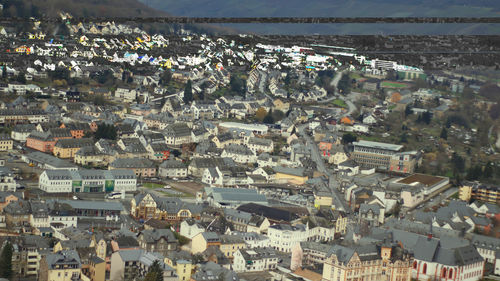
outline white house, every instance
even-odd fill
[[[221,155],[221,157],[227,157],[231,158],[237,163],[245,164],[250,163],[254,163],[257,161],[257,157],[255,153],[247,147],[243,145],[232,144],[228,144],[224,149]]]
[[[249,137],[246,143],[248,148],[255,153],[260,152],[266,152],[271,153],[274,149],[273,141],[270,139],[261,138],[253,137]]]
[[[273,248],[279,251],[290,253],[292,249],[296,244],[307,240],[309,235],[309,229],[308,225],[301,225],[301,224],[293,226],[284,224],[278,224],[268,227],[268,235],[270,239],[270,243]]]
[[[193,237],[200,233],[205,232],[205,229],[199,224],[196,221],[192,220],[183,220],[180,226],[180,235],[184,236],[190,239],[193,239]]]
[[[233,268],[235,272],[243,272],[266,271],[276,269],[278,264],[279,259],[276,252],[273,248],[255,248],[251,249],[240,249],[234,253]]]

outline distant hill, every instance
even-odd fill
[[[311,0],[307,1],[301,0],[253,0],[249,1],[233,0],[139,0],[149,6],[161,10],[167,11],[173,15],[180,16],[223,17],[339,17],[393,17],[416,16],[500,16],[500,1],[496,0],[378,0]]]
[[[37,17],[42,16],[57,17],[61,11],[67,12],[76,17],[119,17],[124,18],[128,17],[132,18],[141,17],[139,18],[156,17],[167,17],[171,15],[167,12],[150,7],[136,0],[0,0],[0,4],[3,4],[4,8],[0,15],[8,17]],[[222,28],[217,26],[203,25],[193,25],[188,27],[196,30],[200,30],[204,32],[231,32],[232,30],[228,28]]]
[[[500,1],[496,0],[307,0],[253,0],[249,1],[231,0],[140,0],[145,4],[156,9],[167,11],[171,14],[177,16],[212,17],[500,17]],[[233,25],[234,28],[262,33],[278,33],[282,31],[289,34],[300,33],[320,33],[332,30],[336,33],[357,33],[365,31],[372,33],[397,33],[405,30],[405,26],[400,27],[390,26],[385,27],[366,25],[321,26],[309,25],[280,26],[276,25]],[[491,29],[485,29],[485,25],[471,25],[451,27],[450,31],[457,32],[463,31],[468,34]],[[417,28],[416,33],[428,32],[434,34],[442,33],[443,27],[436,25]]]
[[[75,16],[90,16],[129,17],[152,16],[168,16],[167,12],[154,9],[136,0],[0,0],[0,3],[4,5],[4,9],[3,16],[34,16],[38,15],[57,16],[60,11],[68,12]]]

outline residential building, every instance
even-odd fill
[[[248,138],[248,139],[246,143],[248,148],[255,153],[259,153],[266,152],[270,153],[273,152],[274,148],[273,141],[270,139],[261,138],[253,137]]]
[[[93,146],[95,142],[92,138],[70,138],[68,139],[61,139],[57,141],[53,148],[53,153],[55,157],[62,158],[74,158],[79,149],[83,148],[81,147]]]
[[[179,243],[170,229],[152,229],[150,230],[144,230],[137,234],[137,239],[140,247],[145,250],[149,252],[158,252],[165,256],[170,252],[178,250]]]
[[[47,114],[43,110],[37,109],[27,109],[29,110],[21,109],[0,109],[0,124],[12,124],[29,123],[36,124],[40,123],[47,122],[48,118]]]
[[[280,259],[273,248],[255,248],[251,249],[241,249],[235,252],[234,257],[233,265],[234,271],[239,272],[267,271],[273,270],[277,268]]]
[[[0,192],[0,212],[3,211],[4,208],[12,202],[19,201],[17,200],[22,200],[24,197],[24,193],[20,192]]]
[[[175,123],[170,125],[169,125],[165,128],[164,132],[166,143],[170,145],[177,146],[191,142],[191,130],[187,125],[186,123]]]
[[[169,178],[183,178],[187,177],[187,167],[183,162],[176,160],[167,160],[162,162],[159,166],[159,168],[158,175],[162,177]]]
[[[500,204],[500,190],[499,186],[482,184],[478,182],[468,182],[464,184],[459,188],[459,198],[464,201],[477,200],[484,202],[488,202],[494,204]]]
[[[224,235],[220,235],[219,240],[220,238],[220,247],[219,245],[220,250],[225,256],[231,260],[233,259],[234,255],[234,253],[240,249],[242,249],[246,248],[246,244],[244,239],[241,237],[237,235],[230,235],[226,234]]]
[[[206,250],[208,247],[213,246],[220,247],[221,243],[221,242],[220,238],[218,234],[214,232],[203,232],[196,235],[195,235],[191,241],[191,253],[193,254],[197,254],[202,252]]]
[[[192,274],[196,266],[193,263],[192,258],[190,253],[186,251],[178,251],[176,252],[172,252],[166,255],[164,260],[166,264],[175,269],[178,277],[178,281],[185,281],[190,280]]]
[[[49,281],[53,280],[68,281],[79,280],[81,277],[81,273],[82,265],[78,253],[74,250],[65,250],[55,253],[49,254],[42,258],[42,260],[40,263],[40,268],[39,281]]]
[[[295,245],[299,243],[307,240],[309,235],[309,226],[300,224],[294,226],[285,224],[277,224],[271,225],[268,229],[268,234],[270,241],[271,247],[279,251],[290,253],[292,249]]]
[[[0,166],[0,191],[12,191],[12,192],[16,191],[16,182],[14,178],[14,176],[12,172],[9,168],[4,166]]]
[[[141,249],[131,249],[129,250],[120,250],[113,253],[111,257],[111,261],[110,280],[122,281],[145,277],[148,272],[150,266],[156,261],[158,261],[163,272],[163,281],[177,281],[178,277],[173,268],[165,264],[163,260],[164,258],[161,254],[154,252],[147,252]]]
[[[156,165],[151,160],[143,158],[119,158],[110,163],[108,169],[110,170],[119,169],[123,169],[132,170],[137,177],[145,178],[150,177],[156,177]]]
[[[11,132],[11,138],[16,141],[21,142],[26,142],[26,140],[30,133],[35,130],[35,125],[33,124],[18,124],[13,127],[13,128]]]
[[[181,222],[180,227],[180,234],[190,239],[191,239],[198,234],[205,231],[205,229],[203,226],[193,219],[186,219]]]
[[[5,134],[0,134],[0,151],[5,151],[12,150],[13,148],[13,141],[12,139],[9,135]]]

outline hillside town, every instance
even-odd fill
[[[48,33],[40,22],[31,21],[29,31],[19,32],[12,26],[0,26],[0,276],[8,280],[175,281],[336,281],[485,280],[500,275],[500,98],[500,88],[486,75],[470,75],[453,67],[432,71],[368,54],[354,46],[275,43],[246,34],[229,37],[190,33],[164,35],[128,25],[111,22],[74,24],[69,14],[61,14],[60,34]]]

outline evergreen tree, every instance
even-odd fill
[[[0,277],[4,278],[9,279],[11,278],[13,274],[12,265],[12,258],[13,250],[12,245],[8,241],[4,246],[1,253],[0,258]]]
[[[411,106],[409,105],[408,104],[405,108],[405,118],[409,116],[411,114],[412,114],[413,111]]]
[[[163,281],[163,272],[161,268],[160,264],[158,260],[155,260],[151,266],[149,268],[148,272],[145,277],[144,280],[145,281]]]
[[[272,109],[271,109],[265,117],[264,116],[263,123],[268,124],[272,124],[274,123],[274,119]]]
[[[432,114],[428,111],[425,111],[422,115],[422,121],[427,124],[430,124],[432,118]]]
[[[440,138],[446,140],[447,140],[447,131],[445,127],[443,127],[441,132],[440,134]]]
[[[483,178],[487,179],[492,177],[493,175],[493,167],[491,162],[489,161],[484,168],[483,174]]]
[[[7,79],[7,66],[4,64],[2,68],[2,77],[3,79]]]
[[[104,124],[99,125],[97,130],[95,134],[95,138],[98,139],[107,139],[116,140],[117,136],[117,131],[115,126],[111,124],[109,125],[102,123]]]
[[[185,104],[189,104],[193,99],[192,87],[192,83],[191,80],[188,80],[185,87],[184,92],[183,100]]]
[[[345,144],[351,143],[357,141],[357,136],[351,133],[345,133],[342,138],[342,143]]]

